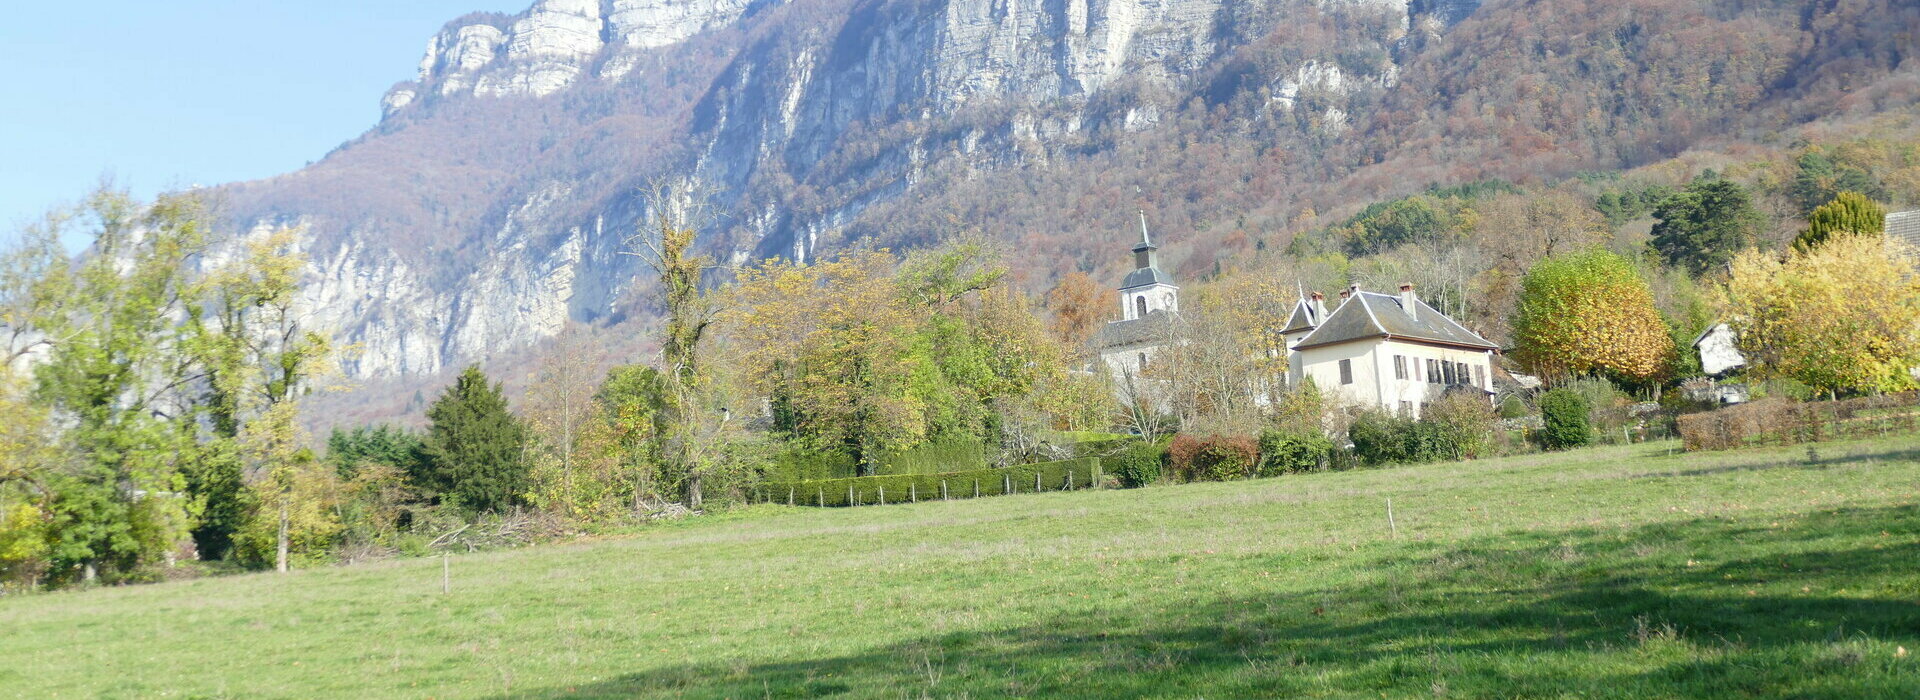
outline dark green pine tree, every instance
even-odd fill
[[[421,487],[439,496],[441,502],[475,512],[495,512],[523,504],[530,485],[530,467],[525,452],[527,428],[510,412],[499,385],[491,382],[477,366],[470,366],[427,410],[430,425],[424,440],[425,458],[415,479]]]
[[[1656,207],[1654,214],[1659,220],[1652,229],[1651,247],[1670,264],[1698,274],[1724,267],[1738,251],[1753,245],[1763,220],[1744,187],[1710,172],[1700,176]]]

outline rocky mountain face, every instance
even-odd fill
[[[239,229],[298,224],[310,229],[311,300],[324,322],[359,349],[347,371],[360,379],[425,374],[526,346],[575,323],[641,324],[650,312],[637,296],[648,278],[624,242],[649,213],[640,187],[659,178],[698,183],[720,214],[703,232],[704,246],[733,264],[774,256],[806,260],[861,239],[892,246],[925,242],[947,224],[1034,245],[1019,261],[1041,278],[1075,267],[1097,270],[1127,235],[1121,224],[1137,206],[1191,245],[1250,229],[1264,240],[1298,226],[1298,215],[1462,177],[1544,175],[1635,164],[1737,126],[1786,124],[1809,116],[1772,107],[1824,87],[1780,84],[1794,61],[1816,60],[1822,38],[1847,30],[1828,3],[1777,9],[1645,3],[1624,13],[1598,0],[1509,0],[1482,7],[1477,0],[540,0],[520,15],[475,14],[453,21],[429,41],[416,78],[387,93],[383,123],[300,173],[224,188],[227,210]],[[1693,77],[1656,37],[1731,24],[1777,56],[1707,56],[1698,95],[1645,95],[1576,106],[1640,87],[1633,82]],[[1667,128],[1680,104],[1701,106],[1669,143],[1605,148],[1616,120]],[[1529,82],[1566,104],[1566,114],[1520,114],[1482,87]],[[1450,144],[1484,143],[1491,152],[1542,139],[1561,145],[1511,161],[1476,156],[1473,167],[1438,167]],[[1874,56],[1837,78],[1860,90],[1912,71],[1903,56]],[[1554,45],[1564,28],[1539,24],[1559,11],[1623,33],[1596,35],[1593,46]],[[1733,91],[1750,80],[1770,81],[1754,95]],[[1592,85],[1553,85],[1558,70]]]

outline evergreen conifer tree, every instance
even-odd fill
[[[497,511],[523,504],[530,484],[530,468],[525,449],[528,434],[520,420],[510,413],[499,384],[490,382],[477,366],[470,366],[426,411],[431,424],[424,439],[426,457],[414,477],[421,487],[440,496],[441,501],[475,512]]]
[[[1823,244],[1834,235],[1879,235],[1884,233],[1886,211],[1866,196],[1855,192],[1841,192],[1830,201],[1814,209],[1809,216],[1809,227],[1798,235],[1793,244],[1795,250],[1805,251]]]

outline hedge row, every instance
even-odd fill
[[[1088,488],[1097,485],[1101,475],[1099,458],[1087,458],[1013,466],[1002,468],[935,474],[906,474],[763,484],[753,490],[755,501],[827,507],[891,504],[918,501],[954,499]]]
[[[1731,449],[1744,446],[1768,444],[1790,445],[1807,442],[1920,430],[1920,393],[1910,392],[1837,401],[1797,403],[1784,399],[1766,399],[1707,412],[1680,416],[1676,422],[1686,451]]]

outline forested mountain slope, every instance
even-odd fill
[[[360,379],[425,374],[529,345],[573,323],[633,324],[650,316],[633,292],[647,281],[637,260],[620,252],[645,210],[639,188],[654,178],[692,179],[711,189],[718,218],[703,244],[734,264],[771,256],[809,259],[866,240],[885,246],[913,246],[957,229],[976,229],[1020,247],[1025,279],[1036,285],[1070,269],[1112,272],[1136,208],[1145,210],[1189,271],[1288,239],[1334,213],[1431,186],[1498,178],[1525,183],[1652,163],[1696,148],[1775,140],[1802,124],[1867,117],[1920,104],[1920,8],[1897,0],[1705,1],[1633,0],[861,0],[541,0],[523,14],[459,17],[429,41],[418,79],[393,88],[382,123],[301,172],[220,188],[224,210],[238,230],[298,222],[310,227],[311,299],[345,342],[359,345],[347,372]]]

